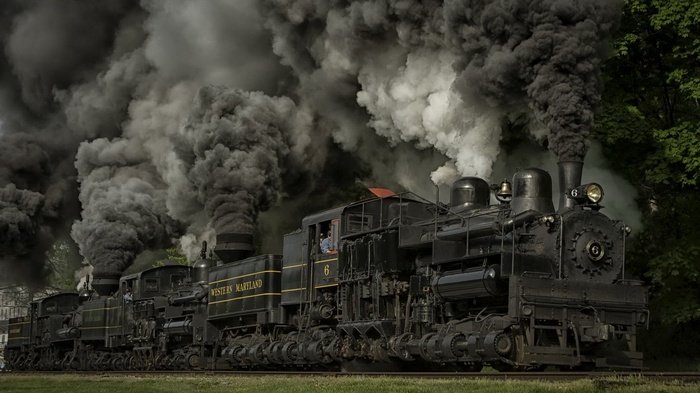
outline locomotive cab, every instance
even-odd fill
[[[280,304],[290,318],[298,319],[302,311],[301,305],[334,292],[338,285],[338,278],[337,274],[340,240],[342,236],[341,219],[342,208],[336,208],[306,217],[302,220],[302,229],[286,235],[284,241]],[[322,242],[330,234],[330,244],[325,253],[321,250]]]
[[[122,297],[129,290],[133,293],[133,301],[165,295],[186,284],[191,278],[192,273],[190,267],[179,265],[169,265],[154,268],[122,277],[119,282],[119,293]]]
[[[47,369],[51,369],[63,359],[65,353],[73,349],[73,339],[79,337],[79,331],[71,322],[72,313],[78,308],[80,301],[78,294],[72,293],[59,293],[37,301],[37,335],[42,337],[40,341],[41,354],[40,367]]]

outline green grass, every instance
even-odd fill
[[[107,375],[103,376],[63,375],[58,376],[46,375],[27,375],[4,373],[0,375],[0,392],[5,393],[49,392],[62,393],[96,393],[107,392],[132,393],[165,392],[169,393],[182,392],[190,393],[201,392],[213,393],[220,392],[230,393],[235,392],[265,393],[269,392],[292,393],[328,392],[339,393],[367,393],[372,392],[391,393],[395,392],[476,393],[595,392],[700,392],[700,384],[673,382],[660,383],[640,378],[611,378],[596,380],[587,379],[568,382],[510,381],[479,379],[428,379],[346,376],[340,377],[309,377],[263,376],[250,377],[234,376],[200,376],[196,375],[180,376],[152,376],[144,377]]]

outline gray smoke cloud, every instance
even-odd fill
[[[256,0],[191,2],[186,0],[98,1],[7,1],[0,16],[0,34],[4,47],[0,69],[0,186],[43,198],[43,204],[32,213],[15,197],[0,193],[7,224],[16,223],[12,239],[26,239],[1,255],[0,263],[16,271],[27,264],[29,248],[36,267],[42,265],[43,254],[58,233],[71,232],[86,262],[102,273],[119,274],[145,249],[178,244],[191,260],[197,256],[201,240],[212,241],[216,231],[251,230],[260,213],[273,206],[276,216],[312,193],[320,194],[338,184],[352,184],[357,176],[371,184],[431,194],[435,184],[448,183],[459,175],[491,176],[498,154],[503,120],[517,113],[531,120],[531,130],[546,130],[549,147],[560,159],[582,158],[600,88],[597,71],[621,2],[601,0],[571,1],[380,0],[337,2],[310,0]],[[348,172],[328,171],[328,163],[343,159]]]
[[[0,254],[0,267],[5,273],[5,278],[10,282],[26,282],[38,285],[43,285],[49,273],[44,266],[44,253],[49,249],[56,230],[61,227],[61,213],[68,210],[63,196],[70,194],[69,188],[74,188],[74,184],[64,176],[68,167],[64,162],[53,167],[50,154],[55,153],[60,156],[60,151],[45,149],[46,143],[30,135],[10,133],[0,136],[0,242],[2,250]]]
[[[40,224],[37,220],[44,203],[44,197],[39,193],[26,190],[18,190],[14,184],[10,184],[0,189],[0,244],[2,248],[0,255],[25,255],[29,253],[36,240],[33,235],[41,230]]]
[[[310,115],[298,109],[291,99],[284,97],[269,97],[260,92],[249,92],[217,86],[205,86],[199,90],[189,117],[176,144],[176,150],[188,169],[188,178],[197,190],[197,201],[203,205],[208,216],[212,219],[217,233],[236,232],[251,232],[260,212],[266,210],[280,198],[283,187],[283,178],[298,179],[302,174],[296,172],[310,162],[312,139],[310,134],[312,119]]]
[[[371,116],[367,124],[394,144],[409,142],[419,149],[431,147],[445,154],[452,161],[432,174],[436,183],[448,181],[459,175],[475,175],[488,178],[498,154],[502,119],[506,114],[533,111],[535,120],[547,128],[550,149],[561,159],[583,159],[587,149],[586,138],[592,126],[593,111],[600,97],[599,66],[622,2],[602,0],[576,1],[531,1],[511,0],[489,1],[422,1],[384,0],[344,3],[331,3],[312,1],[271,0],[266,2],[271,14],[268,24],[275,35],[274,50],[299,76],[302,88],[322,96],[318,101],[338,100],[356,94],[356,101]],[[362,137],[356,132],[349,132],[340,122],[337,140],[353,148],[351,136]],[[356,85],[343,95],[336,87],[350,84]],[[321,107],[319,111],[333,119],[338,113]]]
[[[454,75],[450,68],[449,53],[440,56],[440,37],[434,15],[440,8],[438,3],[415,4],[411,2],[396,3],[379,1],[340,3],[305,1],[265,1],[266,24],[273,33],[273,49],[292,70],[299,81],[297,92],[300,101],[315,109],[331,135],[332,140],[346,150],[354,152],[361,161],[372,163],[374,181],[383,184],[396,184],[407,189],[409,185],[392,175],[403,170],[396,163],[396,155],[402,160],[405,151],[427,163],[432,153],[424,150],[439,145],[441,153],[449,155],[448,146],[458,146],[456,135],[460,121],[467,118],[460,115],[441,121],[437,118],[448,109],[447,100],[450,74]],[[423,125],[422,113],[433,120],[428,132]],[[408,55],[416,59],[414,68],[405,70]],[[413,167],[414,173],[429,173],[430,169]],[[417,75],[426,79],[425,83],[411,79]],[[417,52],[423,44],[428,46],[423,52],[413,53],[414,48]],[[431,70],[431,78],[421,72]],[[435,104],[425,111],[431,101]],[[442,77],[441,70],[449,75]]]
[[[187,215],[201,206],[195,202],[186,208],[177,197],[177,192],[187,187],[182,164],[174,155],[170,138],[184,121],[196,91],[202,84],[217,83],[275,92],[286,72],[269,49],[269,42],[254,1],[193,3],[186,1],[100,2],[70,1],[60,3],[45,1],[7,3],[0,31],[6,43],[0,69],[0,117],[3,124],[3,137],[10,135],[32,136],[45,153],[43,162],[25,157],[24,164],[41,163],[48,169],[39,182],[42,186],[30,188],[45,197],[44,209],[37,213],[36,221],[45,221],[54,216],[57,225],[49,232],[70,231],[87,263],[94,265],[98,274],[120,273],[144,248],[165,246],[180,235],[185,225],[204,233],[209,225],[202,214]],[[11,163],[0,167],[0,171],[24,175],[26,169],[15,170]],[[125,146],[136,146],[135,151],[124,151]],[[5,139],[2,146],[10,146],[13,140]],[[75,181],[76,176],[80,186],[79,199]]]
[[[3,55],[0,59],[0,118],[3,124],[0,139],[0,188],[11,184],[20,192],[42,200],[41,208],[27,212],[23,199],[11,198],[15,193],[2,193],[0,200],[4,207],[1,219],[16,223],[7,227],[15,232],[13,236],[22,240],[23,247],[6,248],[0,258],[4,273],[2,279],[8,283],[44,286],[48,275],[45,253],[49,250],[55,238],[70,231],[70,222],[79,215],[78,194],[73,163],[78,144],[85,138],[69,127],[60,105],[54,98],[59,90],[92,77],[101,63],[114,25],[132,7],[128,1],[118,1],[103,5],[74,1],[59,3],[48,1],[4,1],[0,19],[0,34],[3,44]],[[27,216],[17,222],[17,212],[22,212]]]
[[[43,0],[27,4],[29,8],[15,17],[13,21],[14,27],[8,38],[5,50],[21,86],[21,92],[24,103],[37,113],[41,113],[52,107],[53,89],[66,87],[81,80],[85,73],[91,72],[95,63],[100,61],[112,42],[114,27],[131,6],[129,0],[122,0],[103,2],[88,2],[76,0],[68,0],[60,2]]]
[[[172,243],[172,238],[181,235],[182,226],[168,215],[165,206],[166,187],[153,167],[141,145],[135,140],[116,139],[112,141],[102,138],[81,145],[76,158],[79,179],[81,183],[80,200],[83,206],[82,219],[73,225],[71,234],[78,244],[82,254],[92,263],[94,276],[111,275],[120,275],[135,259],[141,252],[150,247],[163,247]]]
[[[463,3],[473,4],[478,2],[448,2],[448,38],[465,52],[455,85],[463,96],[477,93],[492,105],[499,106],[526,103],[533,111],[536,119],[548,129],[549,148],[561,160],[583,160],[588,149],[587,137],[593,126],[593,112],[600,99],[602,84],[599,78],[601,60],[608,48],[608,39],[619,18],[622,2],[603,0],[575,1],[519,1],[503,0],[484,3],[467,13]]]

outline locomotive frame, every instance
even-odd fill
[[[478,371],[486,364],[498,370],[538,370],[550,365],[565,369],[592,368],[643,368],[643,357],[636,344],[637,331],[649,323],[647,288],[624,276],[625,239],[631,229],[601,214],[602,188],[596,184],[580,185],[582,163],[560,163],[560,210],[554,211],[549,173],[533,167],[514,174],[512,195],[508,195],[509,182],[495,189],[479,178],[463,178],[452,186],[450,206],[430,202],[410,193],[388,194],[307,216],[300,229],[285,236],[282,255],[265,254],[252,257],[252,234],[243,233],[218,234],[215,252],[224,263],[218,266],[205,255],[191,267],[165,266],[122,277],[97,277],[93,282],[94,292],[55,295],[32,303],[31,316],[12,319],[6,354],[11,369],[144,369],[373,368],[382,365],[396,369],[417,369]],[[334,252],[321,253],[318,235],[331,232]],[[130,302],[121,296],[129,287],[135,294]],[[499,204],[490,204],[491,191],[498,191]],[[51,302],[63,305],[50,312],[45,306]]]

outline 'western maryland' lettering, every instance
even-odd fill
[[[240,292],[243,291],[256,289],[262,287],[263,283],[263,279],[258,279],[254,280],[246,281],[239,283],[235,284],[236,290],[236,292]]]
[[[211,287],[210,293],[212,297],[214,297],[229,294],[233,292],[232,285],[229,285],[220,287],[212,288]]]
[[[263,279],[256,279],[254,280],[244,281],[233,285],[229,285],[213,288],[210,289],[210,295],[213,297],[229,294],[233,292],[240,292],[257,289],[263,286]]]

